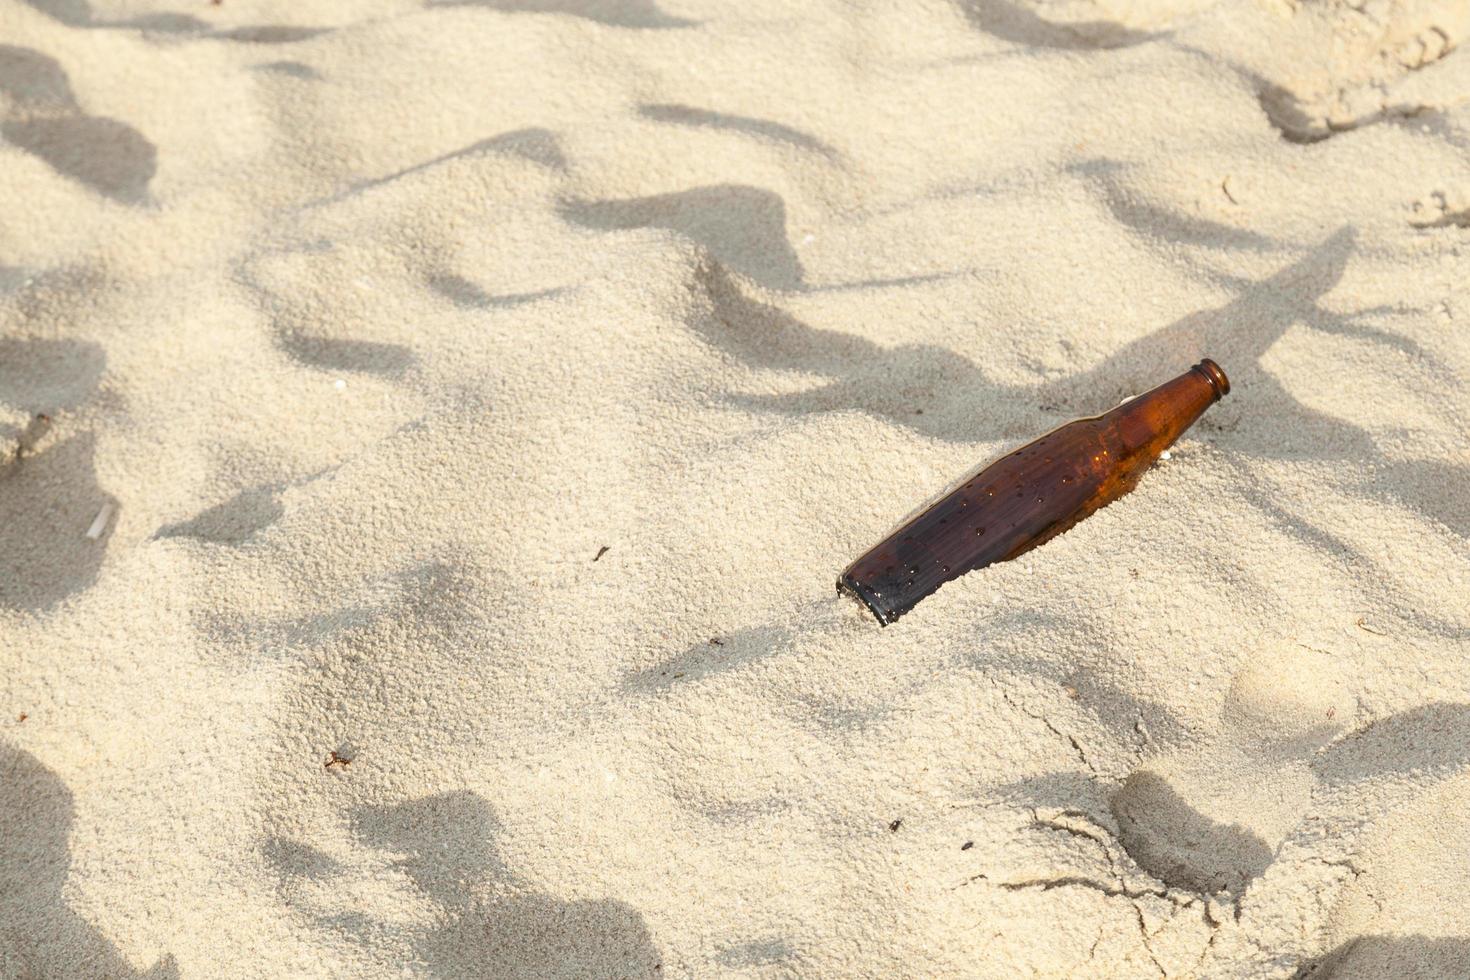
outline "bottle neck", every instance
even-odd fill
[[[1208,380],[1216,391],[1215,400],[1222,398],[1230,392],[1230,381],[1218,364],[1209,358],[1203,358],[1200,363],[1193,366],[1192,371],[1200,374]]]
[[[1121,405],[1106,416],[1115,427],[1121,441],[1121,449],[1127,456],[1151,461],[1166,449],[1216,401],[1230,390],[1228,379],[1215,363],[1207,359],[1187,372]]]

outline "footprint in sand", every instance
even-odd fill
[[[41,612],[91,585],[99,573],[115,522],[118,502],[99,485],[94,459],[96,438],[92,432],[80,430],[62,414],[91,400],[107,363],[103,348],[85,341],[14,337],[0,339],[0,515],[0,607]],[[21,304],[47,293],[59,279],[53,275],[19,299]]]
[[[1428,790],[1402,799],[1369,833],[1351,862],[1342,865],[1350,870],[1325,929],[1328,952],[1302,965],[1293,979],[1338,980],[1381,978],[1462,978],[1470,976],[1470,943],[1463,917],[1464,896],[1470,885],[1470,777],[1464,770]],[[1447,745],[1462,740],[1462,726],[1420,730],[1420,743]]]
[[[60,777],[29,752],[0,739],[0,897],[0,977],[104,977],[119,980],[178,980],[179,973],[174,956],[165,954],[146,973],[137,970],[96,925],[73,909],[68,883],[72,864],[70,833],[75,809],[72,793]]]
[[[1251,664],[1236,674],[1222,711],[1226,736],[1216,742],[1156,757],[1131,774],[1110,802],[1124,848],[1142,868],[1169,885],[1209,894],[1223,892],[1238,895],[1270,865],[1280,844],[1306,813],[1316,779],[1308,765],[1312,756],[1341,730],[1344,720],[1352,717],[1356,702],[1340,680],[1338,668],[1332,656],[1287,643],[1280,648],[1253,657]]]
[[[263,316],[271,322],[276,347],[300,366],[334,374],[350,372],[371,375],[392,381],[401,379],[419,363],[413,350],[401,344],[342,335],[346,329],[358,330],[371,326],[392,331],[397,324],[378,315],[380,306],[369,271],[352,265],[354,258],[349,249],[310,245],[282,249],[246,259],[236,268],[237,279],[252,291]],[[336,316],[323,317],[322,310],[337,310]]]
[[[146,203],[148,185],[156,170],[156,147],[129,125],[113,119],[86,115],[74,98],[67,75],[54,59],[28,48],[0,44],[0,137],[43,160],[55,171],[117,201],[132,204]]]
[[[1418,10],[1385,4],[1376,12],[1363,11],[1368,23],[1385,17],[1366,31],[1359,23],[1333,38],[1336,53],[1333,69],[1298,69],[1281,79],[1257,79],[1258,98],[1267,118],[1287,142],[1310,144],[1377,123],[1414,120],[1447,112],[1458,99],[1453,75],[1435,68],[1462,43],[1470,23],[1462,3],[1441,3],[1439,7],[1427,2]]]
[[[318,925],[350,937],[361,947],[382,949],[385,956],[402,957],[405,946],[427,976],[519,978],[578,977],[661,977],[662,959],[641,912],[614,898],[564,900],[539,891],[507,864],[500,845],[503,828],[489,804],[477,794],[463,789],[390,805],[363,806],[351,813],[352,844],[360,863],[352,868],[308,843],[275,836],[262,841],[261,855],[276,877],[284,902]],[[365,866],[377,888],[398,882],[439,911],[422,922],[391,912],[394,907],[414,907],[408,893],[391,905],[357,907],[366,891],[358,877]]]

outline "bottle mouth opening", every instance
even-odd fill
[[[1205,357],[1200,363],[1194,366],[1193,370],[1202,374],[1211,384],[1215,390],[1215,400],[1218,400],[1230,392],[1230,381],[1218,364],[1211,359]]]
[[[886,626],[893,622],[897,617],[881,603],[879,598],[870,590],[845,574],[837,580],[837,591],[857,600],[875,616],[880,626]]]

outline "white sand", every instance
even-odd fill
[[[0,1],[0,975],[8,977],[1306,976],[1470,976],[1470,391],[1470,52],[1470,5],[1460,0],[351,0]],[[832,589],[836,574],[917,503],[1000,450],[1182,372],[1203,354],[1221,362],[1235,386],[1134,494],[1030,555],[954,582],[886,631]]]

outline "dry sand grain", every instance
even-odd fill
[[[1470,4],[1457,0],[288,0],[0,0],[0,977],[780,977],[1462,977],[1470,975],[1470,671],[1470,52]],[[1038,551],[952,583],[887,631],[832,589],[836,573],[919,501],[1003,448],[1174,375],[1207,353],[1227,368],[1234,387],[1136,492]]]

